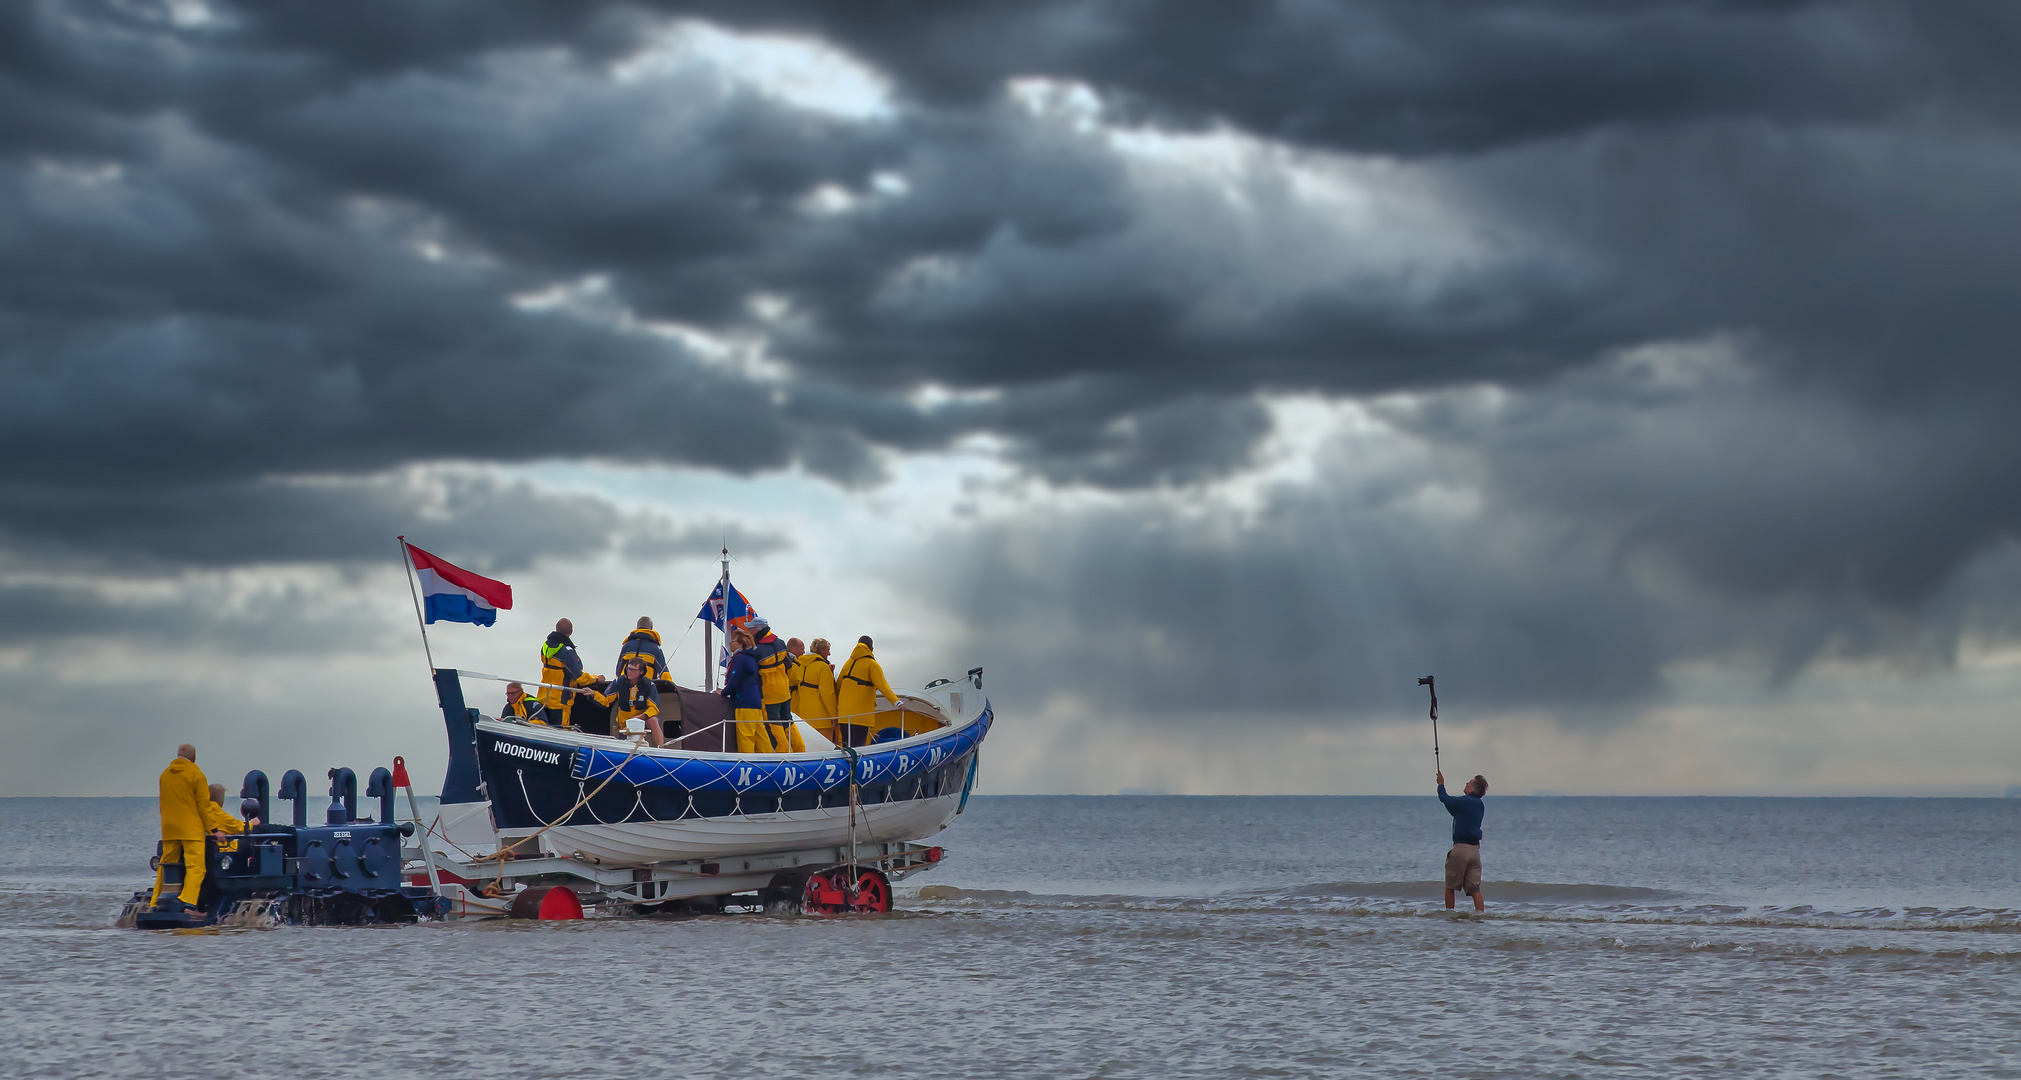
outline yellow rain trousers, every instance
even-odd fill
[[[774,726],[766,722],[766,715],[763,709],[737,708],[735,712],[738,752],[746,754],[767,754],[788,752],[786,748],[775,743]]]
[[[192,908],[196,905],[206,870],[203,840],[166,840],[162,841],[162,852],[150,906],[158,904],[163,895],[165,868],[171,864],[183,865],[186,873],[177,897]]]

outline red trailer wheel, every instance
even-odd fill
[[[847,909],[847,899],[835,877],[827,873],[818,872],[809,876],[804,885],[800,905],[803,914],[838,914]]]
[[[882,872],[875,869],[864,869],[858,879],[856,901],[851,910],[860,913],[880,913],[890,911],[892,906],[892,892],[888,879]]]

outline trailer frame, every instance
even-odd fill
[[[602,914],[614,909],[665,909],[703,898],[714,898],[716,911],[728,905],[796,909],[807,877],[844,866],[877,871],[892,883],[934,868],[942,861],[943,848],[914,842],[859,843],[852,853],[846,844],[792,850],[645,864],[617,864],[584,855],[563,856],[548,854],[501,858],[479,856],[463,861],[433,850],[432,867],[451,919],[509,916],[514,899],[526,889],[557,886],[569,889],[583,906],[594,906]],[[417,886],[429,885],[430,853],[422,844],[403,845],[403,876]],[[748,894],[755,900],[740,905],[733,898]],[[425,825],[415,831],[426,844]]]

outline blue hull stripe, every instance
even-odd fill
[[[563,754],[573,751],[572,775],[579,780],[603,780],[617,770],[621,782],[639,787],[667,787],[688,790],[763,794],[830,790],[848,784],[848,758],[837,751],[812,759],[783,760],[773,755],[732,758],[674,758],[639,755],[626,760],[626,751],[551,743]],[[860,749],[858,783],[870,786],[884,785],[942,766],[977,748],[993,722],[993,710],[985,710],[974,722],[914,745],[894,750]],[[514,739],[538,743],[539,734],[514,732]]]

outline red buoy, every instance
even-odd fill
[[[539,886],[535,885],[521,891],[512,898],[510,917],[520,919],[559,920],[581,920],[585,915],[579,897],[571,890],[562,886]]]
[[[557,886],[549,889],[546,895],[541,899],[538,911],[538,918],[542,920],[580,920],[584,918],[584,910],[579,897],[574,891],[565,887]]]

